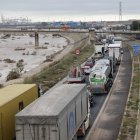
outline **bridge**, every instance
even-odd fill
[[[39,34],[42,33],[59,33],[57,34],[62,33],[79,33],[77,34],[82,33],[88,33],[89,35],[89,40],[90,42],[94,42],[94,40],[96,33],[101,33],[116,34],[125,34],[130,35],[134,34],[136,35],[140,35],[140,31],[131,31],[115,30],[97,30],[81,29],[70,29],[66,30],[60,29],[11,29],[7,28],[9,29],[5,28],[7,29],[0,29],[0,33],[8,33],[6,34],[10,33],[8,34],[15,33],[34,33],[35,35],[35,47],[38,47],[39,45]]]
[[[140,34],[140,31],[136,31],[124,30],[125,31],[121,30],[112,30],[106,31],[102,30],[98,30],[94,32],[99,33],[103,33],[116,34],[129,34],[127,35],[131,34],[129,35],[134,34]]]
[[[4,28],[6,29],[0,29],[0,33],[36,33],[34,32],[43,33],[90,33],[88,32],[102,33],[117,34],[140,34],[140,31],[136,31],[124,30],[97,30],[81,29],[69,29],[65,30],[61,29],[10,29]]]
[[[85,33],[89,33],[90,32],[86,29],[71,29],[67,30],[57,29],[0,29],[0,33],[10,34],[13,33],[21,33],[32,34],[30,33],[35,34],[35,47],[39,47],[39,35],[40,33],[44,33],[46,34],[49,33],[47,34],[54,33],[60,34],[63,33],[79,33],[77,34],[83,33],[81,34]]]
[[[66,30],[60,29],[0,29],[0,33],[36,33],[34,32],[43,33],[89,33],[89,30],[87,29],[70,29]]]

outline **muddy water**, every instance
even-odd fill
[[[35,49],[35,38],[33,37],[31,37],[27,34],[20,35],[16,34],[9,36],[11,37],[6,37],[2,34],[0,34],[0,84],[5,82],[8,74],[13,68],[16,68],[16,62],[21,59],[25,60],[24,61],[24,70],[21,72],[24,73],[27,71],[29,71],[34,68],[40,65],[46,58],[46,56],[53,54],[62,50],[63,50],[64,46],[68,45],[67,44],[67,40],[65,38],[61,37],[55,37],[50,34],[40,34],[39,37],[39,48],[37,49]],[[15,61],[15,63],[7,63],[3,60],[5,59],[10,59]],[[32,54],[37,53],[34,55]]]

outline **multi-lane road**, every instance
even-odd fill
[[[123,114],[127,98],[129,92],[130,80],[131,82],[132,65],[130,53],[128,49],[126,48],[124,48],[124,54],[123,54],[121,63],[119,67],[118,66],[115,74],[114,72],[114,77],[116,77],[114,81],[114,83],[111,90],[110,90],[109,94],[95,95],[94,97],[95,103],[94,107],[91,107],[91,126],[87,133],[85,137],[79,137],[78,140],[116,140],[119,130]],[[61,84],[66,81],[66,78],[64,79],[55,86],[59,86],[59,84]]]
[[[87,137],[86,136],[86,140],[116,140],[118,135],[121,122],[123,116],[124,110],[126,103],[129,91],[130,84],[132,71],[132,63],[130,53],[128,49],[126,48],[124,48],[124,53],[117,75],[112,88],[103,105],[102,110],[96,119]]]

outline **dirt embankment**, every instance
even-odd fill
[[[30,77],[37,74],[45,68],[49,67],[48,66],[56,61],[60,60],[71,51],[76,48],[80,46],[83,41],[80,41],[84,38],[86,38],[89,36],[86,34],[78,34],[74,33],[72,34],[62,34],[62,36],[66,38],[68,42],[68,44],[64,50],[60,53],[54,56],[53,61],[49,62],[42,63],[41,65],[35,68],[30,71],[23,74],[22,74],[20,78],[12,80],[9,81],[4,83],[3,86],[5,86],[16,83],[23,83],[25,78]]]

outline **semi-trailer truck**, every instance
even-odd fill
[[[80,65],[74,66],[76,65],[73,65],[70,70],[67,77],[67,83],[71,84],[72,83],[85,83],[86,78],[84,72],[84,71],[81,67]]]
[[[108,48],[109,52],[109,57],[112,57],[113,58],[115,63],[117,64],[115,65],[119,65],[121,60],[121,53],[120,52],[122,47],[121,43],[116,43],[118,44],[109,44]]]
[[[85,134],[86,129],[89,127],[90,114],[88,96],[86,86],[86,84],[64,84],[57,87],[55,88],[50,91],[47,92],[38,99],[32,103],[27,107],[17,114],[16,115],[16,140],[33,140],[31,139],[38,140],[36,139],[43,140],[74,140],[75,137],[76,139],[76,135],[81,135]]]
[[[111,78],[112,76],[110,62],[110,60],[106,59],[101,59],[97,61],[96,62],[94,67],[93,67],[91,72],[89,76],[89,80],[91,91],[94,94],[104,93],[108,93],[109,89],[112,85],[113,81],[112,83],[112,78]]]

